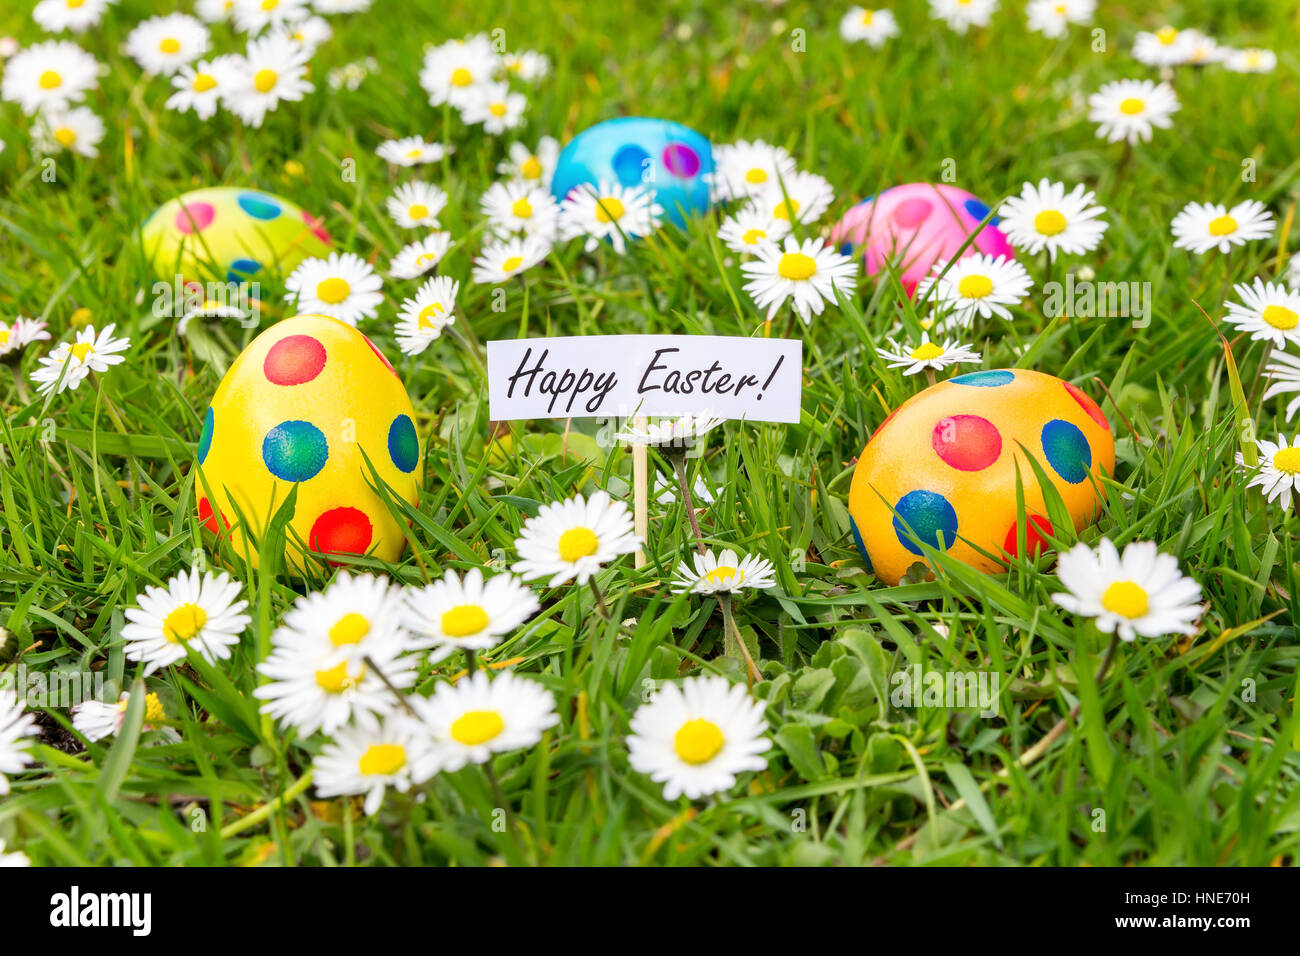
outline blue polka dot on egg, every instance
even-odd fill
[[[205,462],[210,450],[213,436],[215,421],[214,411],[210,406],[206,413],[198,447],[198,462],[201,466]]]
[[[264,194],[247,192],[240,194],[237,200],[240,207],[249,215],[259,220],[268,221],[275,219],[281,214],[281,206],[270,197]]]
[[[328,443],[320,429],[308,422],[299,420],[289,420],[281,423],[270,430],[263,440],[262,455],[266,467],[276,477],[287,482],[298,482],[310,480],[323,469],[329,457]]]
[[[409,415],[400,414],[392,423],[389,429],[387,443],[390,456],[397,468],[406,473],[414,472],[419,460],[419,444],[415,427]]]
[[[1053,419],[1042,427],[1041,439],[1045,455],[1053,470],[1064,480],[1072,484],[1079,484],[1087,478],[1092,461],[1091,449],[1085,435],[1075,424],[1059,419]]]
[[[938,550],[946,550],[956,543],[958,520],[956,512],[951,503],[942,494],[926,490],[913,490],[902,497],[895,506],[894,529],[899,541],[908,551],[919,556],[923,555],[923,551],[914,538]]]
[[[262,267],[261,263],[255,260],[246,258],[239,258],[231,262],[231,267],[227,273],[227,281],[233,283],[241,282],[258,272]]]
[[[1013,381],[1015,377],[1013,372],[1006,370],[986,370],[963,374],[954,377],[948,381],[956,384],[975,387],[995,387],[1007,384]]]

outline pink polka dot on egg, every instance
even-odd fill
[[[899,269],[902,282],[909,296],[936,262],[953,258],[972,233],[979,230],[974,240],[961,255],[982,253],[1014,259],[1014,250],[997,225],[997,216],[981,229],[980,225],[990,213],[990,207],[971,193],[946,184],[911,183],[893,187],[854,206],[833,228],[830,239],[845,254],[862,254],[867,275],[884,273],[886,262],[893,260]]]

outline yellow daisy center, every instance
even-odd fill
[[[371,626],[367,618],[359,613],[351,612],[342,616],[329,630],[329,634],[332,645],[336,647],[359,644],[370,632]]]
[[[1177,39],[1179,35],[1179,31],[1173,27],[1166,26],[1156,31],[1155,35],[1161,44],[1168,46],[1173,44]]]
[[[451,76],[450,81],[453,86],[464,87],[471,85],[473,82],[473,74],[467,69],[462,67],[454,70]]]
[[[315,673],[315,678],[317,685],[328,693],[336,694],[341,693],[355,686],[364,675],[364,669],[355,678],[349,674],[347,661],[343,661],[334,667],[326,670],[320,670]]]
[[[1286,307],[1274,304],[1266,307],[1263,311],[1261,316],[1264,322],[1271,326],[1280,330],[1289,330],[1296,327],[1300,318],[1296,312]]]
[[[744,572],[733,566],[719,566],[719,567],[703,575],[703,580],[709,581],[710,583],[721,584],[733,578],[737,584],[744,580]]]
[[[614,197],[602,197],[598,202],[595,214],[597,221],[603,223],[609,223],[621,218],[625,212],[625,207],[622,201]]]
[[[1208,230],[1211,236],[1221,236],[1233,234],[1238,230],[1238,222],[1232,217],[1228,215],[1224,215],[1213,220],[1208,225]]]
[[[422,309],[418,317],[418,325],[422,328],[432,328],[436,326],[435,317],[446,312],[442,304],[438,302],[434,302]]]
[[[1250,49],[1246,51],[1245,58],[1247,65],[1252,66],[1258,66],[1262,59],[1262,55],[1260,51],[1256,49]]]
[[[593,531],[585,527],[579,526],[566,530],[560,537],[558,543],[558,551],[560,559],[567,562],[575,562],[581,558],[595,554],[599,547],[599,540]]]
[[[475,746],[483,744],[497,737],[504,729],[504,721],[498,712],[489,710],[466,712],[451,724],[450,733],[455,740],[467,746]]]
[[[316,289],[316,297],[321,301],[331,305],[343,302],[350,294],[350,286],[347,281],[336,277],[331,277],[320,282]]]
[[[798,281],[807,280],[817,273],[817,264],[814,258],[802,253],[784,253],[778,265],[778,274],[783,278]]]
[[[1273,464],[1276,469],[1288,474],[1300,474],[1300,447],[1280,449],[1274,456]]]
[[[870,26],[874,18],[874,11],[870,10],[865,10],[862,15],[861,23],[865,26]]]
[[[150,693],[146,695],[146,707],[145,720],[150,721],[157,721],[165,718],[165,712],[157,693]]]
[[[270,69],[264,68],[256,72],[254,79],[254,86],[257,91],[261,93],[267,93],[273,89],[278,79],[277,73]]]
[[[481,606],[474,604],[467,604],[454,607],[443,614],[440,623],[441,629],[446,636],[457,639],[476,635],[483,631],[490,622],[489,616]]]
[[[766,170],[760,167],[756,167],[748,170],[745,175],[746,181],[752,184],[760,184],[766,181],[768,177]]]
[[[521,175],[528,179],[540,179],[543,173],[543,169],[539,160],[534,156],[530,155],[520,166]]]
[[[415,265],[418,267],[423,267],[437,262],[439,257],[436,253],[427,252],[422,254],[415,260]]]
[[[766,232],[761,229],[754,228],[746,231],[741,240],[748,245],[755,245],[761,239],[766,238]]]
[[[165,639],[172,643],[189,641],[199,633],[207,623],[207,614],[202,608],[191,602],[181,605],[169,613],[164,620],[162,629]]]
[[[360,772],[367,776],[381,775],[386,776],[393,775],[402,769],[406,763],[406,753],[404,747],[398,744],[376,744],[370,746],[361,757],[358,764]]]
[[[165,54],[175,54],[179,52],[181,48],[180,42],[175,37],[165,37],[159,44],[159,51]]]
[[[1067,6],[1064,4],[1057,4],[1054,8],[1055,13],[1059,16],[1063,17],[1067,14],[1068,10]]]
[[[55,89],[62,85],[62,80],[61,76],[57,71],[51,70],[46,70],[40,76],[38,82],[41,88],[47,90]]]
[[[77,9],[84,5],[85,0],[66,0],[66,5],[68,9]]]
[[[217,81],[212,75],[203,73],[197,73],[194,78],[192,86],[193,91],[197,93],[201,93],[209,91],[217,86]]]
[[[1145,104],[1142,99],[1129,97],[1123,100],[1119,105],[1120,112],[1129,115],[1136,115],[1142,113],[1145,108]]]
[[[1147,614],[1149,606],[1148,594],[1141,586],[1131,581],[1116,581],[1108,586],[1102,597],[1102,605],[1111,612],[1130,619],[1140,618]]]
[[[423,152],[419,147],[407,150],[406,157],[410,159],[417,159],[422,156]]]
[[[515,255],[508,258],[503,262],[501,268],[503,273],[507,273],[519,269],[523,262],[522,256]]]
[[[54,139],[61,145],[66,148],[73,146],[77,139],[77,134],[75,130],[66,126],[61,126],[54,131]]]
[[[793,220],[797,215],[800,208],[800,203],[796,200],[792,198],[778,204],[773,211],[773,218],[788,221]]]
[[[983,298],[992,293],[994,285],[991,279],[987,276],[979,274],[973,274],[964,277],[959,281],[958,290],[961,296],[967,298]]]
[[[1044,210],[1035,216],[1034,227],[1039,234],[1047,236],[1056,236],[1065,230],[1067,225],[1065,217],[1059,212],[1055,210]]]
[[[507,107],[505,103],[499,102],[489,104],[489,110],[495,117],[504,117],[507,112]]]
[[[910,355],[914,360],[928,360],[936,358],[942,355],[944,351],[943,348],[932,342],[926,342],[911,350]]]
[[[512,204],[511,210],[513,215],[518,218],[527,219],[532,217],[533,210],[531,205],[526,197],[521,197]]]
[[[6,345],[9,343],[11,336],[11,331],[5,327],[4,329],[0,329],[0,346]]]
[[[262,0],[261,6],[264,11],[269,12],[277,8],[279,4],[279,0]]]
[[[410,206],[408,210],[408,217],[414,220],[419,220],[425,218],[429,212],[428,207],[423,204],[417,203]]]
[[[87,342],[76,342],[70,346],[69,351],[79,362],[84,364],[88,355],[94,352],[94,348],[93,343]]]
[[[708,762],[714,758],[724,746],[725,740],[720,728],[714,723],[703,718],[697,718],[682,725],[674,737],[674,749],[678,757],[687,764],[700,765]]]

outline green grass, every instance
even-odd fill
[[[762,136],[837,186],[832,214],[892,183],[938,178],[950,159],[959,185],[992,202],[1044,176],[1094,187],[1112,225],[1091,265],[1099,280],[1151,282],[1156,307],[1146,329],[1119,318],[1056,323],[1042,317],[1042,293],[977,335],[988,368],[1021,365],[1063,375],[1101,398],[1121,440],[1104,516],[1082,539],[1155,540],[1202,583],[1209,607],[1197,638],[1124,644],[1100,687],[1092,681],[1104,644],[1049,603],[1057,585],[1049,558],[993,578],[942,562],[936,580],[883,587],[853,548],[845,501],[854,460],[872,429],[918,388],[873,355],[898,315],[896,293],[873,283],[806,329],[803,421],[792,426],[734,424],[693,464],[719,492],[702,519],[709,542],[762,552],[778,565],[778,590],[740,601],[737,620],[760,658],[775,745],[767,770],[714,801],[670,803],[628,764],[623,741],[646,680],[735,667],[722,656],[721,618],[714,603],[669,595],[667,578],[692,545],[680,506],[652,506],[647,566],[623,562],[600,576],[618,625],[603,625],[585,588],[546,590],[543,614],[488,656],[534,675],[557,695],[562,721],[536,748],[495,761],[514,825],[494,828],[496,800],[479,767],[433,779],[417,799],[390,794],[377,818],[361,818],[296,787],[319,745],[279,733],[253,711],[256,652],[296,593],[291,581],[242,569],[256,622],[223,668],[172,668],[152,679],[182,740],[154,745],[148,734],[66,749],[67,712],[50,710],[35,765],[0,805],[0,836],[40,864],[449,863],[628,864],[1294,864],[1300,839],[1296,517],[1266,504],[1234,471],[1238,413],[1221,343],[1195,303],[1214,317],[1225,280],[1277,275],[1288,230],[1225,258],[1172,250],[1167,223],[1185,202],[1260,198],[1288,223],[1297,191],[1295,25],[1284,2],[1191,0],[1169,7],[1175,22],[1280,51],[1279,71],[1259,78],[1214,69],[1177,76],[1182,112],[1124,165],[1084,119],[1084,98],[1106,80],[1151,75],[1127,54],[1135,31],[1164,22],[1144,4],[1106,4],[1107,52],[1093,52],[1085,29],[1059,43],[1025,32],[1020,2],[1008,2],[992,28],[961,39],[927,20],[922,2],[894,3],[904,34],[878,53],[838,40],[839,4],[793,1],[777,12],[752,4],[447,1],[407,13],[335,20],[336,38],[315,56],[313,74],[369,54],[382,66],[357,92],[319,93],[248,131],[223,114],[209,124],[162,110],[166,83],[147,83],[116,50],[150,4],[123,0],[88,46],[111,70],[90,101],[110,127],[97,161],[60,158],[56,183],[43,182],[18,111],[0,107],[5,195],[0,207],[0,313],[42,315],[64,336],[78,307],[131,336],[131,358],[102,379],[44,404],[0,379],[0,602],[28,670],[101,671],[114,694],[137,678],[118,639],[125,606],[211,546],[194,517],[192,462],[203,413],[227,363],[257,332],[228,324],[185,340],[149,312],[149,273],[133,231],[153,207],[187,189],[214,184],[255,184],[325,215],[338,244],[384,265],[402,241],[382,209],[394,177],[372,151],[382,137],[420,133],[456,143],[455,157],[426,173],[452,194],[445,223],[459,239],[443,271],[464,280],[482,228],[476,205],[509,141],[485,139],[426,105],[416,80],[422,43],[502,27],[508,46],[548,52],[557,70],[532,91],[524,139],[567,138],[595,121],[625,113],[670,116],[722,142]],[[446,335],[418,360],[398,363],[430,447],[412,555],[390,572],[403,582],[508,556],[529,506],[600,485],[626,495],[631,456],[579,438],[595,426],[577,421],[565,452],[561,422],[517,423],[508,457],[487,455],[486,380],[469,345]],[[512,286],[499,313],[487,288],[462,285],[461,316],[479,342],[518,335],[641,332],[752,334],[762,325],[707,217],[638,245],[627,258],[585,256],[574,242],[528,278],[528,301]],[[1002,680],[998,715],[887,705],[889,673],[918,664],[929,670],[995,669]],[[1249,412],[1266,438],[1285,428],[1279,401],[1260,404],[1262,346],[1238,339],[1231,347]],[[411,290],[390,282],[388,307],[363,329],[393,358],[392,301]],[[40,34],[21,14],[2,14],[0,27],[28,44]],[[1035,750],[1078,701],[1081,717]],[[422,675],[425,691],[460,664]],[[1242,181],[1245,158],[1257,161],[1257,181]]]

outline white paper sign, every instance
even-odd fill
[[[800,340],[693,335],[609,335],[519,339],[487,342],[490,412],[492,420],[598,417],[675,416],[708,410],[723,418],[786,423],[799,422],[802,378],[802,344]]]

